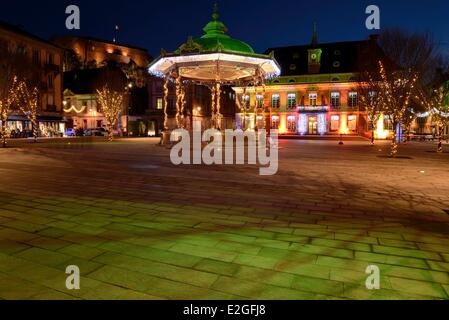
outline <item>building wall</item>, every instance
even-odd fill
[[[42,115],[49,114],[47,115],[61,114],[62,110],[62,50],[57,47],[46,42],[33,37],[27,36],[21,33],[14,32],[0,27],[0,40],[4,41],[14,46],[20,46],[24,48],[31,64],[39,68],[41,75],[41,89],[40,93],[41,111]]]
[[[132,60],[141,68],[146,68],[150,62],[151,58],[147,50],[127,46],[88,38],[65,36],[57,36],[50,39],[56,44],[66,49],[72,49],[79,57],[82,63],[87,63],[93,61],[100,65],[104,61],[113,61],[120,63],[128,64]]]
[[[359,110],[357,93],[356,103],[350,104],[349,93],[356,93],[358,84],[354,82],[313,82],[313,78],[302,77],[303,83],[268,83],[263,94],[264,87],[252,88],[247,88],[245,93],[245,89],[240,87],[234,89],[243,109],[243,95],[249,96],[249,107],[246,113],[241,109],[236,118],[238,127],[242,127],[244,114],[249,117],[246,121],[247,127],[254,128],[254,108],[256,104],[256,96],[262,97],[266,116],[271,106],[272,129],[278,129],[281,134],[363,134],[367,130],[359,124],[366,122],[364,113]],[[259,126],[263,124],[263,108],[258,108]],[[332,101],[332,93],[339,93],[339,100]],[[279,98],[279,103],[275,102],[275,96]],[[312,99],[311,94],[316,95],[316,99]],[[265,120],[268,124],[270,119]]]
[[[84,129],[82,130],[97,128],[107,128],[107,121],[104,115],[101,111],[100,105],[98,104],[97,95],[93,94],[74,94],[67,89],[64,93],[64,114],[67,119],[69,119],[68,128],[79,129]],[[129,96],[125,96],[123,104],[123,112],[116,127],[117,131],[123,133],[127,132],[128,124],[128,116],[126,113],[127,107],[129,103]]]

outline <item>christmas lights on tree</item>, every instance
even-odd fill
[[[439,141],[437,149],[438,154],[443,152],[442,138],[443,138],[443,127],[449,125],[449,114],[445,111],[449,111],[448,110],[449,84],[447,83],[437,88],[430,90],[419,88],[415,97],[418,102],[425,107],[426,111],[425,115],[427,116],[432,115],[432,119],[434,122],[437,128],[438,137]]]
[[[418,73],[410,70],[406,70],[387,72],[383,63],[379,60],[379,71],[380,81],[378,81],[379,94],[381,94],[384,101],[382,111],[387,115],[388,115],[393,124],[394,135],[393,133],[390,155],[392,157],[396,157],[398,152],[398,145],[397,141],[398,137],[398,128],[401,126],[414,94],[416,85],[418,80]]]
[[[19,84],[17,76],[14,76],[10,79],[5,79],[10,81],[5,81],[10,83],[9,85],[2,87],[0,93],[0,115],[1,125],[0,136],[2,139],[2,144],[5,149],[7,144],[6,140],[9,135],[7,125],[7,120],[9,115],[12,110],[14,105],[17,101],[18,94],[19,90]]]
[[[124,93],[112,90],[106,85],[101,89],[97,91],[98,97],[98,101],[106,118],[108,130],[109,131],[108,140],[111,141],[113,140],[113,131],[119,119],[122,112],[122,106],[124,98]]]
[[[38,126],[37,117],[39,109],[39,91],[37,87],[32,88],[28,85],[26,81],[21,81],[18,86],[16,98],[17,103],[21,112],[26,116],[31,123],[33,135],[34,142],[36,143],[38,139]]]

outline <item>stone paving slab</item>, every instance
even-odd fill
[[[144,138],[141,142],[109,144],[98,143],[86,148],[50,145],[0,150],[0,169],[4,170],[0,187],[0,299],[62,300],[67,299],[223,299],[449,299],[449,216],[443,210],[449,209],[449,182],[448,157],[427,152],[433,145],[413,143],[400,148],[411,159],[402,161],[379,157],[379,148],[371,148],[364,142],[349,142],[342,147],[330,142],[281,141],[279,173],[272,177],[259,177],[257,168],[249,166],[227,166],[223,167],[193,166],[176,167],[169,163],[169,151]],[[76,264],[81,270],[81,290],[67,290],[65,268]],[[365,285],[366,267],[378,265],[381,275],[381,290],[368,290]]]

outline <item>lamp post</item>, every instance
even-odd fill
[[[338,144],[340,145],[344,145],[343,138],[343,133],[340,133],[340,139]]]
[[[126,135],[127,136],[129,136],[129,115],[131,108],[130,104],[131,100],[131,91],[133,88],[133,84],[130,82],[125,88],[125,90],[128,96],[128,104],[126,108],[125,109],[125,118],[126,124],[125,122],[126,129],[125,127]]]
[[[92,122],[93,114],[93,109],[91,108],[90,107],[89,112],[91,114],[90,118],[91,116],[91,120]],[[94,128],[94,126],[91,126],[91,128]]]

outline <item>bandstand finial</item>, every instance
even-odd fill
[[[212,17],[214,21],[218,21],[219,17],[218,8],[218,2],[219,1],[215,0],[214,5],[214,9]]]

